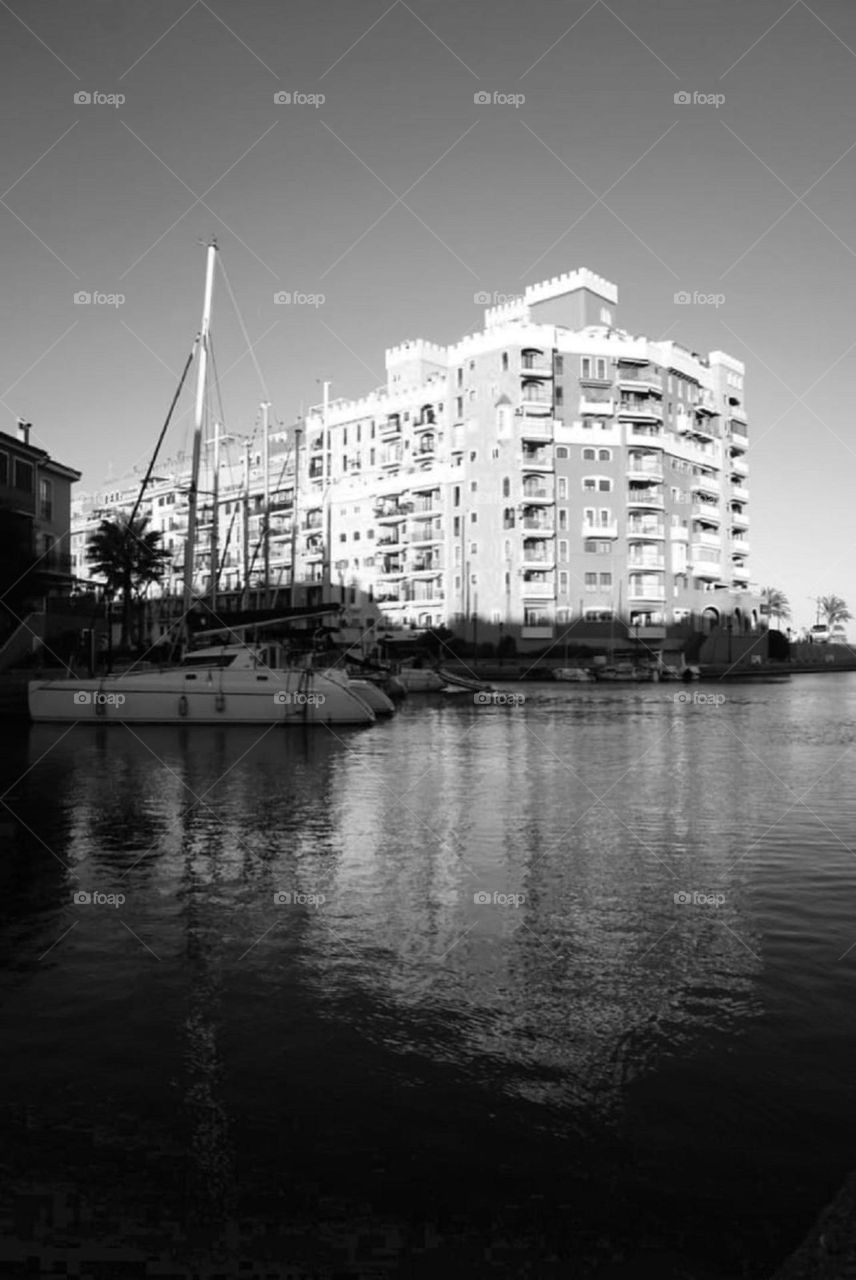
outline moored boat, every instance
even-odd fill
[[[27,689],[31,719],[38,722],[241,724],[367,724],[375,722],[375,713],[345,679],[334,679],[311,669],[277,667],[277,646],[254,647],[233,644],[192,651],[177,666],[158,671],[131,672],[98,678],[31,681]]]

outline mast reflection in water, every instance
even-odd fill
[[[412,701],[393,722],[349,731],[23,726],[6,737],[3,760],[7,814],[3,874],[6,1035],[4,1147],[17,1194],[9,1227],[13,1257],[135,1248],[198,1269],[206,1258],[356,1275],[423,1257],[422,1268],[466,1263],[478,1270],[492,1241],[507,1275],[536,1258],[587,1275],[638,1275],[646,1258],[660,1275],[765,1276],[806,1227],[852,1162],[854,995],[850,895],[856,885],[853,792],[842,785],[842,757],[856,736],[856,680],[847,676],[738,688],[718,707],[678,703],[666,689],[525,688],[521,707]]]

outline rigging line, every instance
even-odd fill
[[[244,339],[256,371],[265,401],[270,402],[270,397],[264,377],[255,354],[254,344],[251,343],[242,315],[233,291],[221,256],[218,254],[218,263]]]
[[[128,524],[132,527],[153,471],[158,454],[169,426],[188,373],[199,346],[199,335],[197,335],[186,362],[156,445]]]

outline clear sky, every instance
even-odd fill
[[[798,625],[813,621],[811,597],[836,591],[856,610],[853,394],[856,348],[852,302],[856,265],[856,3],[843,0],[451,0],[10,0],[0,5],[3,277],[0,401],[7,431],[19,414],[34,423],[34,441],[83,471],[87,488],[149,455],[199,321],[205,240],[216,233],[258,367],[220,283],[215,313],[215,347],[228,428],[251,430],[264,393],[282,422],[320,398],[319,379],[332,378],[334,395],[361,395],[383,381],[383,348],[416,336],[447,343],[480,326],[475,292],[516,294],[527,284],[585,265],[619,285],[618,325],[704,351],[724,349],[747,362],[753,580],[786,590]],[[275,305],[277,291],[324,296],[323,304]],[[124,296],[120,305],[74,303],[78,291]],[[169,446],[181,448],[190,427],[187,413],[175,422]],[[79,94],[124,95],[124,102],[74,102]],[[676,305],[678,290],[697,300]]]

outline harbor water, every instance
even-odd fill
[[[856,1163],[856,673],[771,683],[612,686],[509,684],[506,700],[411,695],[394,718],[360,730],[6,725],[0,750],[2,866],[4,1267],[68,1256],[167,1259],[200,1275],[252,1262],[258,1275],[411,1275],[769,1278]]]

